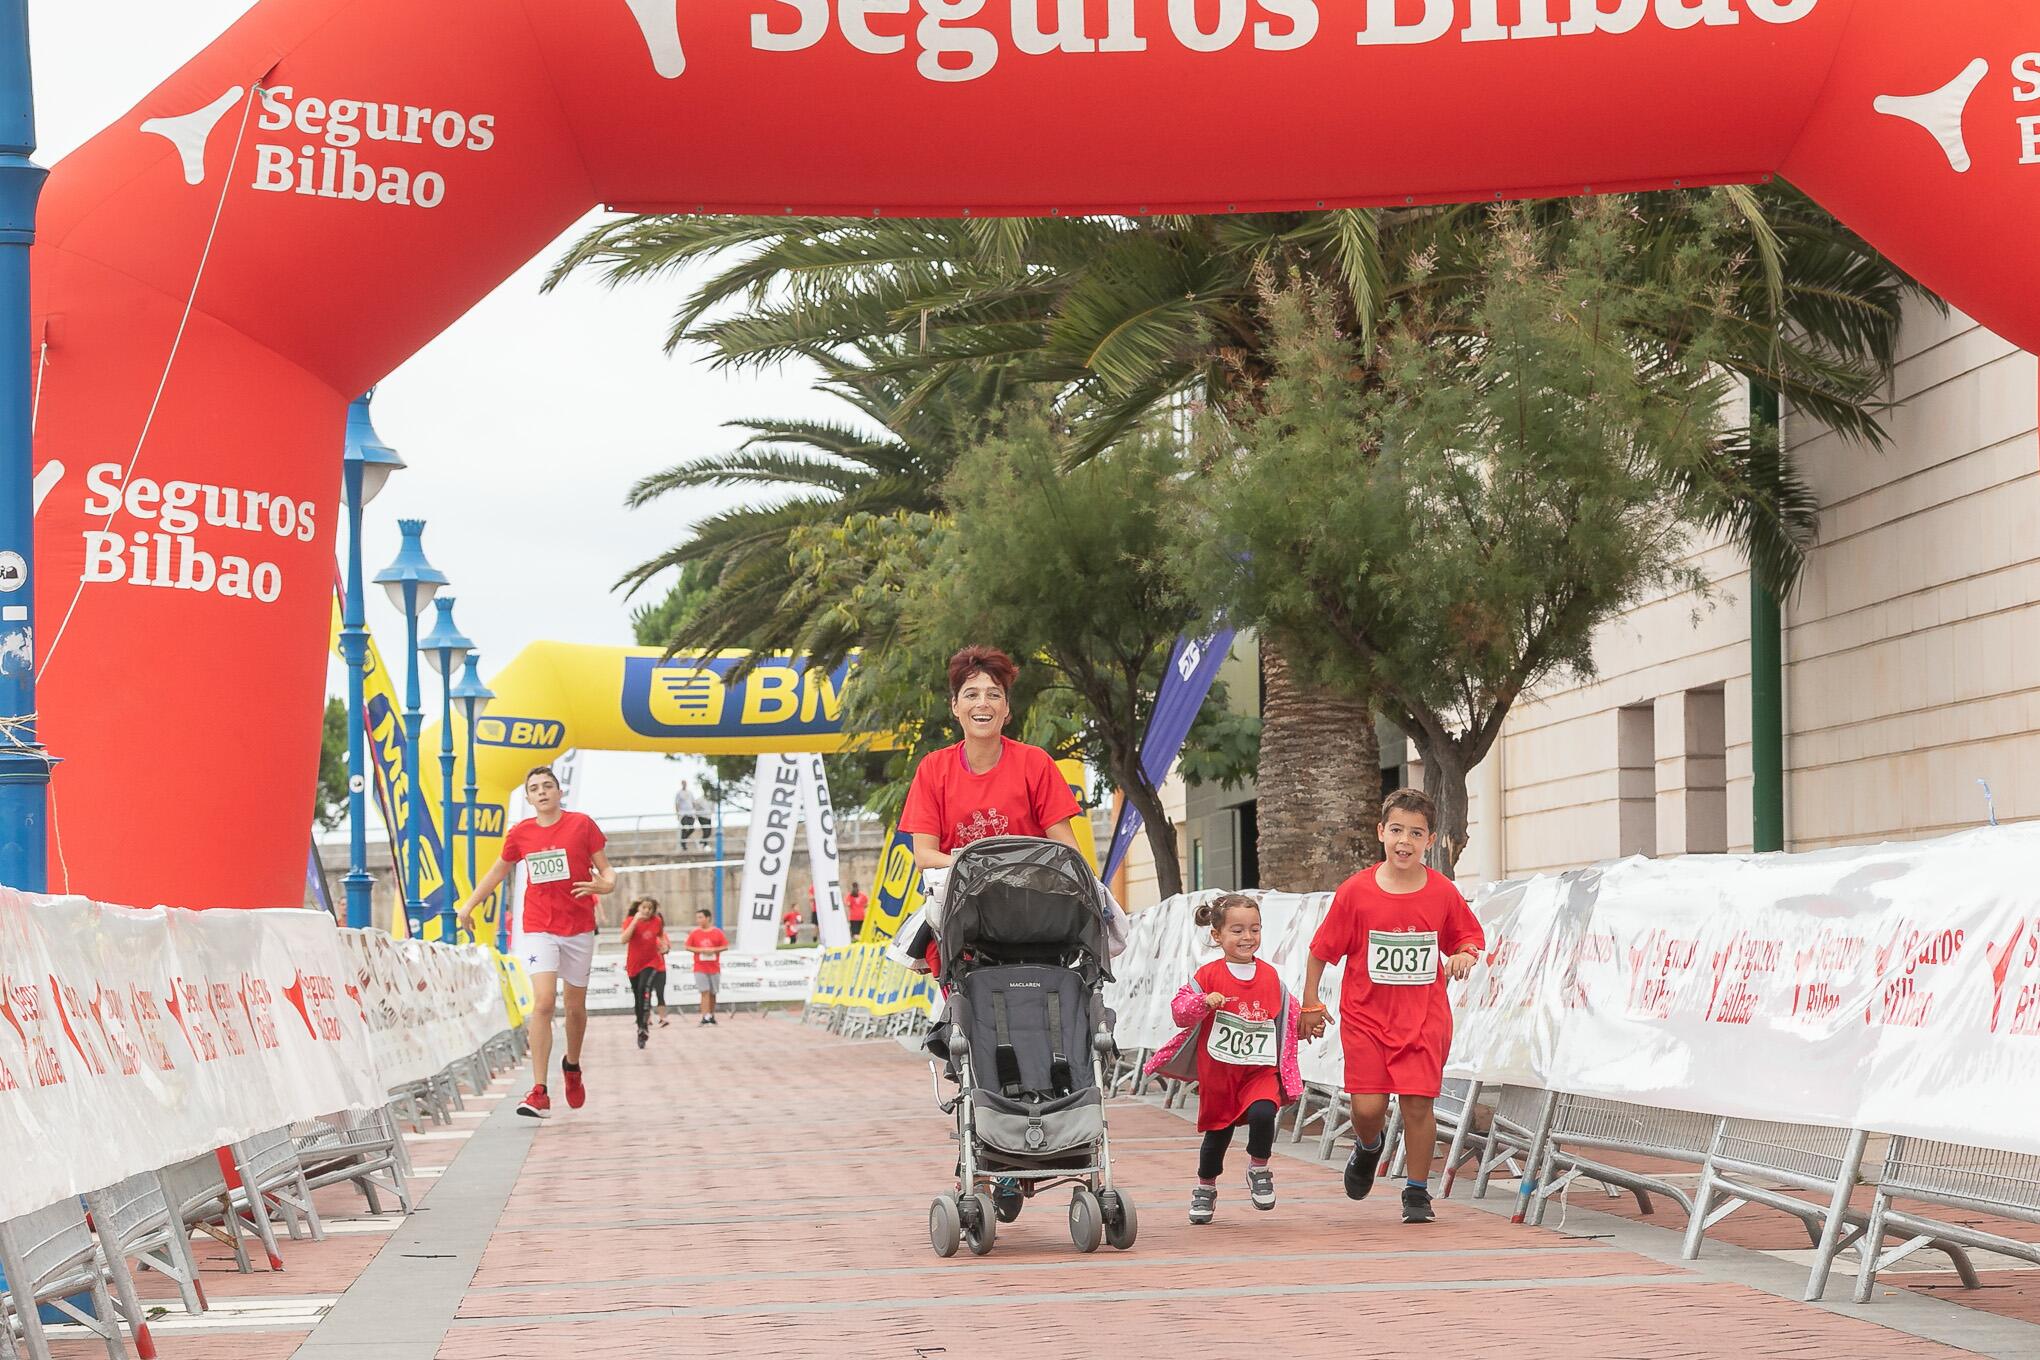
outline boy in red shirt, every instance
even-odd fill
[[[1423,856],[1435,838],[1436,805],[1421,790],[1401,789],[1385,798],[1379,830],[1387,859],[1342,883],[1311,944],[1299,1034],[1307,1041],[1323,1033],[1327,1017],[1318,992],[1325,965],[1346,960],[1341,993],[1342,1043],[1356,1144],[1343,1176],[1347,1195],[1357,1201],[1370,1193],[1379,1163],[1389,1095],[1397,1095],[1404,1122],[1409,1175],[1401,1200],[1405,1223],[1429,1222],[1436,1218],[1427,1186],[1437,1140],[1434,1107],[1453,1030],[1446,980],[1464,978],[1485,946],[1482,929],[1452,880],[1426,867]]]
[[[713,925],[713,913],[706,909],[697,909],[696,928],[687,935],[684,947],[694,953],[694,980],[700,997],[701,1025],[716,1025],[715,1010],[721,971],[720,956],[728,947],[727,936]]]

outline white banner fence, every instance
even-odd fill
[[[1704,1113],[1901,1134],[2040,1155],[2040,824],[1974,830],[1937,840],[1786,855],[1638,859],[1492,886],[1474,901],[1489,944],[1469,978],[1454,987],[1456,1030],[1448,1074]],[[1173,1035],[1168,1000],[1215,951],[1190,918],[1206,892],[1173,899],[1138,915],[1107,1000],[1118,1011],[1121,1046],[1154,1049]],[[1310,940],[1331,896],[1263,893],[1264,957],[1299,995]],[[1305,1079],[1337,1088],[1342,1072],[1338,1030],[1302,1051]],[[1321,991],[1336,1014],[1337,969],[1333,968]]]
[[[383,1104],[391,1087],[438,1072],[508,1027],[497,968],[486,950],[398,941],[368,932],[337,930],[325,914],[300,910],[200,912],[113,907],[78,898],[41,898],[0,888],[0,1167],[0,1221],[301,1119]]]
[[[761,954],[725,953],[717,997],[719,1005],[805,1002],[814,982],[822,951],[816,948],[778,950]],[[622,953],[598,953],[590,973],[588,1007],[593,1012],[631,1012],[633,1001]],[[692,1007],[700,1001],[692,970],[693,954],[681,948],[668,953],[666,1002],[669,1007]]]

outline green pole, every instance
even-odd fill
[[[1752,845],[1757,853],[1785,849],[1784,807],[1782,641],[1781,611],[1777,597],[1752,572],[1750,594],[1753,812]],[[1751,393],[1752,434],[1761,437],[1766,431],[1779,438],[1780,403],[1777,392],[1753,385]]]

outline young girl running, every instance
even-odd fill
[[[1248,1191],[1256,1209],[1271,1210],[1276,1202],[1270,1162],[1278,1110],[1303,1093],[1297,1054],[1298,1008],[1271,965],[1256,959],[1262,932],[1260,909],[1252,898],[1230,893],[1197,908],[1196,923],[1209,929],[1222,957],[1202,966],[1172,1001],[1172,1017],[1184,1030],[1148,1063],[1146,1071],[1199,1082],[1199,1129],[1204,1135],[1189,1211],[1191,1225],[1207,1224],[1214,1218],[1218,1179],[1236,1127],[1248,1126]]]

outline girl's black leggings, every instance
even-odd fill
[[[641,1029],[648,1029],[653,993],[657,992],[659,1004],[664,1004],[664,974],[655,968],[645,968],[630,976],[637,1027]]]
[[[1266,1160],[1272,1153],[1278,1109],[1272,1101],[1260,1100],[1251,1104],[1240,1122],[1248,1127],[1247,1149],[1250,1158]],[[1200,1179],[1215,1180],[1223,1171],[1225,1155],[1233,1139],[1235,1126],[1206,1132],[1201,1145],[1198,1174]]]

